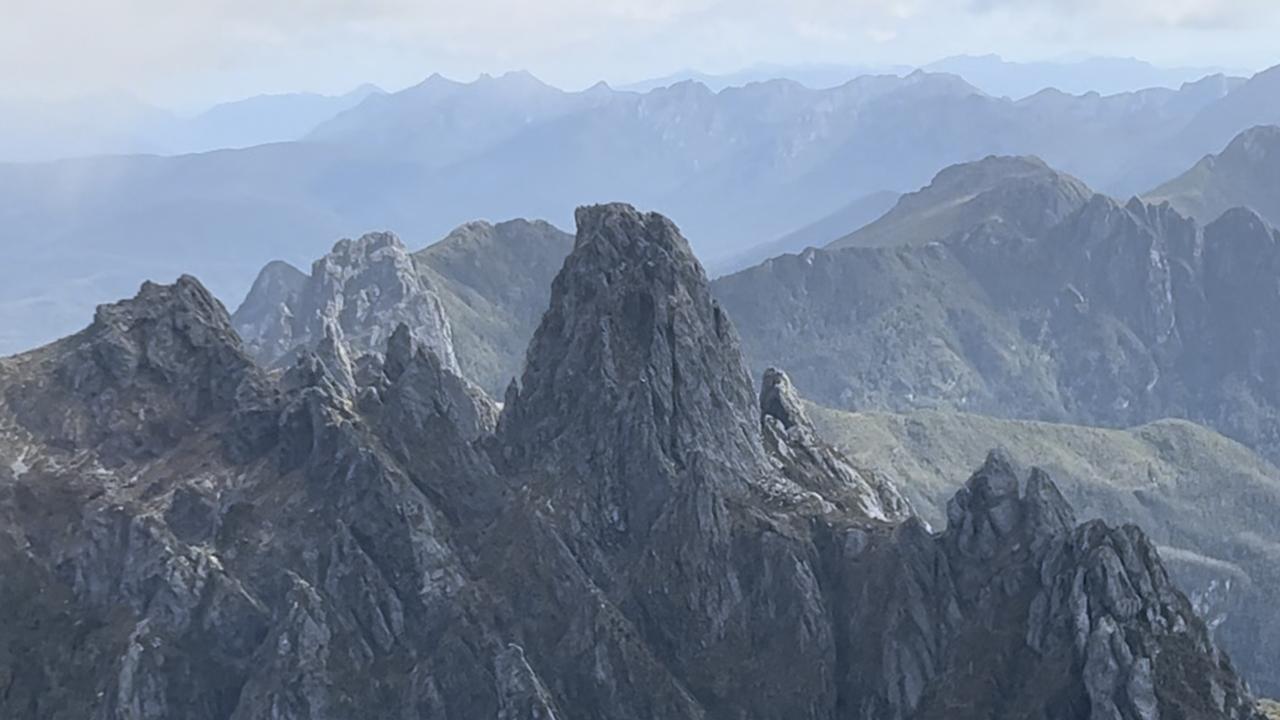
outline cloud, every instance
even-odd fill
[[[970,7],[980,12],[999,10],[1025,14],[1036,13],[1065,22],[1091,22],[1123,23],[1142,28],[1190,28],[1221,29],[1247,26],[1265,19],[1274,21],[1280,12],[1280,4],[1272,0],[981,0],[970,0]]]
[[[0,38],[0,94],[73,95],[118,88],[161,99],[230,96],[249,92],[292,89],[338,90],[368,80],[394,85],[411,82],[437,70],[461,77],[513,68],[529,68],[562,82],[587,83],[596,79],[625,80],[695,65],[712,71],[765,62],[918,63],[961,52],[996,52],[1028,59],[1065,53],[1151,55],[1159,61],[1190,51],[1204,54],[1180,59],[1195,64],[1230,64],[1268,56],[1280,31],[1278,0],[482,0],[86,0],[8,0]]]

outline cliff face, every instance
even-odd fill
[[[309,276],[281,262],[271,263],[263,269],[242,306],[235,313],[233,321],[249,352],[264,365],[288,365],[301,354],[314,348],[327,336],[332,336],[355,355],[382,349],[391,330],[403,323],[447,365],[456,372],[458,368],[452,341],[452,332],[437,289],[418,272],[412,256],[398,237],[390,233],[370,233],[355,240],[341,239],[329,253],[315,262]]]
[[[1275,459],[1280,455],[1280,387],[1274,362],[1276,290],[1267,278],[1280,263],[1278,234],[1250,210],[1234,209],[1204,228],[1169,208],[1132,200],[1124,205],[1097,194],[1065,218],[1031,235],[1004,221],[958,228],[943,241],[919,246],[810,250],[798,256],[784,256],[715,282],[715,295],[738,320],[748,361],[757,370],[772,366],[789,368],[801,394],[834,408],[862,411],[948,409],[1005,417],[1124,428],[1172,416],[1202,423]]]
[[[411,255],[395,235],[378,233],[339,242],[332,252],[315,262],[309,276],[281,261],[268,264],[261,270],[251,291],[233,315],[233,322],[255,359],[267,366],[289,365],[301,352],[314,349],[330,334],[352,355],[381,351],[388,334],[401,323],[450,367],[496,396],[521,370],[525,349],[546,308],[551,282],[572,246],[573,237],[542,221],[513,220],[496,224],[479,221],[460,226],[443,239]]]
[[[931,535],[887,480],[862,473],[817,436],[782,374],[770,372],[759,397],[748,378],[733,329],[676,227],[660,216],[614,205],[581,209],[576,245],[556,281],[521,382],[511,387],[501,416],[433,350],[400,327],[378,354],[355,357],[335,341],[304,354],[280,379],[268,378],[249,359],[221,307],[191,279],[106,308],[87,332],[0,364],[0,514],[0,595],[18,609],[0,619],[0,708],[6,718],[610,717],[615,718],[1058,718],[1253,717],[1248,695],[1138,529],[1074,524],[1069,508],[1042,472],[1021,481],[999,455],[990,458],[950,505],[947,530]]]

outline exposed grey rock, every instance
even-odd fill
[[[841,500],[868,479],[839,472],[841,457],[815,437],[783,375],[770,374],[760,410],[729,323],[683,238],[666,218],[613,204],[579,211],[579,235],[531,346],[522,383],[511,387],[498,430],[455,373],[400,326],[379,359],[336,374],[340,353],[309,353],[279,380],[260,374],[195,281],[149,290],[110,312],[112,332],[90,334],[0,363],[0,460],[28,457],[27,470],[0,476],[0,595],[25,614],[0,617],[0,707],[5,717],[73,718],[214,719],[391,717],[690,718],[1060,718],[1088,716],[1089,708],[1128,720],[1150,716],[1252,719],[1247,693],[1138,530],[1072,526],[1068,507],[1045,476],[1034,473],[1024,485],[994,456],[956,499],[948,531],[935,536],[904,509],[882,518]],[[47,442],[59,425],[30,410],[59,402],[74,419],[87,403],[112,411],[133,397],[57,383],[66,360],[113,355],[155,357],[158,369],[129,360],[116,384],[161,400],[167,387],[197,410],[171,445],[141,454],[117,453],[111,435],[73,434],[74,448]],[[275,417],[270,441],[255,456],[212,451],[245,413],[242,403]],[[185,348],[182,369],[120,337]],[[808,453],[802,464],[778,465],[779,451]],[[765,437],[786,431],[785,451]],[[26,404],[15,409],[13,388],[22,388]]]
[[[260,270],[249,292],[234,314],[234,323],[243,339],[257,338],[255,352],[269,353],[274,356],[283,356],[290,349],[294,322],[294,309],[298,306],[299,300],[309,282],[309,275],[284,261],[272,261]]]
[[[425,411],[441,415],[459,431],[466,440],[471,441],[492,433],[496,428],[498,409],[484,392],[446,367],[431,349],[415,346],[411,333],[405,324],[400,324],[388,341],[384,371],[387,383],[377,385],[382,404],[388,406],[389,412],[400,409],[413,415]],[[417,418],[403,418],[413,426],[418,426],[421,421]]]
[[[765,370],[760,398],[764,444],[771,458],[787,479],[798,487],[816,494],[819,503],[854,515],[885,522],[900,522],[913,514],[909,504],[886,478],[873,471],[856,467],[848,458],[819,438],[786,374],[774,368]]]
[[[265,366],[288,365],[301,353],[316,347],[328,337],[344,345],[346,354],[356,356],[382,349],[390,332],[400,323],[406,324],[417,339],[432,349],[451,370],[458,371],[449,322],[436,289],[418,272],[413,258],[398,237],[390,233],[369,233],[356,240],[344,239],[335,244],[331,252],[314,263],[310,275],[303,280],[274,263],[264,268],[242,307],[237,310],[233,320],[249,351]]]
[[[499,687],[499,720],[555,720],[558,716],[554,710],[553,701],[549,692],[527,663],[522,648],[513,644],[495,658],[495,673]]]
[[[68,451],[95,448],[106,466],[160,456],[196,427],[218,413],[234,412],[240,421],[222,435],[229,452],[244,454],[273,442],[268,426],[273,409],[269,384],[242,349],[223,307],[195,280],[184,275],[172,287],[145,283],[135,299],[99,307],[91,327],[56,344],[51,352],[26,357],[18,364],[31,367],[35,372],[4,388],[7,403],[20,422],[51,444]]]
[[[574,238],[545,222],[514,220],[496,224],[480,221],[468,223],[408,258],[393,235],[372,235],[339,247],[315,265],[311,278],[281,262],[268,263],[234,317],[236,327],[257,359],[267,365],[288,365],[304,349],[314,349],[332,332],[353,361],[370,352],[380,352],[387,333],[402,323],[454,370],[495,396],[522,370],[525,349],[548,303],[551,281],[571,248]],[[369,306],[352,314],[343,309],[353,302]],[[350,279],[322,282],[312,279],[336,276]]]

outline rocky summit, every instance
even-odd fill
[[[913,718],[1255,718],[1252,699],[1138,528],[1075,523],[1071,509],[1044,472],[1019,477],[1006,457],[992,455],[948,505],[945,531],[933,533],[886,479],[860,470],[818,436],[784,374],[771,370],[758,391],[747,374],[735,330],[678,230],[664,217],[609,204],[578,210],[578,234],[501,414],[430,344],[398,324],[378,352],[358,354],[332,332],[277,374],[258,368],[221,306],[191,278],[102,309],[88,330],[0,365],[0,717],[169,719],[476,718],[902,719]]]
[[[266,366],[288,365],[301,350],[316,348],[330,334],[352,354],[380,352],[388,334],[400,324],[432,348],[444,363],[496,396],[520,370],[524,351],[548,303],[550,284],[572,246],[573,237],[542,221],[515,220],[494,224],[478,220],[459,227],[439,241],[411,255],[394,234],[372,234],[355,241],[344,240],[315,264],[309,276],[281,261],[266,264],[245,300],[231,317],[251,354]]]
[[[327,335],[351,352],[360,353],[381,349],[392,329],[403,322],[451,369],[458,371],[449,322],[436,289],[418,273],[412,256],[398,237],[390,233],[369,233],[355,240],[343,239],[336,243],[330,253],[315,262],[309,276],[282,262],[272,262],[261,271],[244,303],[232,319],[249,352],[266,365],[288,365],[302,352],[316,347]]]

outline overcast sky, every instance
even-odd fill
[[[577,88],[601,79],[618,84],[689,68],[721,72],[764,63],[921,64],[950,54],[995,52],[1019,61],[1100,55],[1135,56],[1161,64],[1260,69],[1280,62],[1280,0],[705,0],[135,0],[0,0],[0,97],[72,96],[124,90],[157,104],[186,105],[259,93],[298,90],[339,92],[368,81],[396,90],[435,72],[466,80],[481,72],[527,69],[554,84]]]

